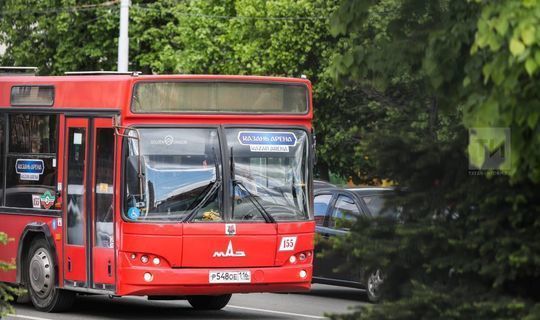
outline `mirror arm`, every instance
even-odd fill
[[[139,185],[139,189],[142,197],[143,189],[143,181],[141,153],[140,136],[140,131],[136,128],[121,126],[119,124],[119,117],[115,117],[113,121],[113,127],[116,135],[118,136],[125,137],[129,139],[133,139],[137,141],[137,146],[139,154],[138,155],[138,169]],[[124,133],[127,131],[135,132],[135,137]],[[120,129],[124,130],[122,134],[120,131]]]

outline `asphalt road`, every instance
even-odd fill
[[[361,290],[322,285],[314,285],[310,293],[280,294],[263,293],[259,294],[235,294],[226,308],[219,311],[197,311],[191,308],[187,301],[149,301],[141,297],[126,297],[110,299],[103,296],[79,296],[70,312],[52,314],[35,311],[31,305],[15,305],[16,313],[4,319],[17,320],[23,319],[32,320],[61,320],[118,319],[241,319],[325,319],[325,314],[351,312],[350,307],[366,304],[365,296]]]

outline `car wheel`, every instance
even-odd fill
[[[368,272],[368,276],[366,280],[366,294],[369,301],[374,303],[379,301],[380,299],[381,291],[380,293],[381,286],[384,282],[384,278],[380,269],[378,269],[369,273]]]
[[[57,288],[56,283],[56,279],[55,266],[51,248],[45,239],[38,239],[31,244],[26,265],[26,283],[29,296],[35,308],[40,311],[51,312],[58,312],[68,309],[74,303],[75,293]]]
[[[187,299],[192,307],[198,310],[219,310],[223,308],[227,305],[231,298],[232,294],[224,294],[226,295],[212,296],[189,296]]]

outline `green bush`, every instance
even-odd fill
[[[0,317],[5,315],[9,313],[13,313],[14,311],[13,307],[11,306],[11,302],[13,302],[16,296],[22,294],[24,291],[5,283],[0,282]],[[6,271],[15,269],[15,264],[3,261],[0,261],[0,272],[4,272]],[[11,239],[4,233],[0,232],[0,245],[6,245]]]

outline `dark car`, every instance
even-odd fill
[[[393,188],[360,188],[348,189],[323,187],[314,189],[314,212],[318,237],[315,249],[316,253],[320,253],[324,249],[325,253],[321,256],[317,255],[314,263],[313,282],[365,289],[368,299],[374,303],[380,299],[379,288],[383,281],[381,270],[369,270],[365,273],[361,267],[344,270],[336,270],[336,268],[343,264],[346,258],[331,250],[330,237],[346,235],[349,231],[346,225],[351,224],[360,216],[368,217],[385,216],[397,217],[399,211],[385,206],[385,197],[395,194]]]

